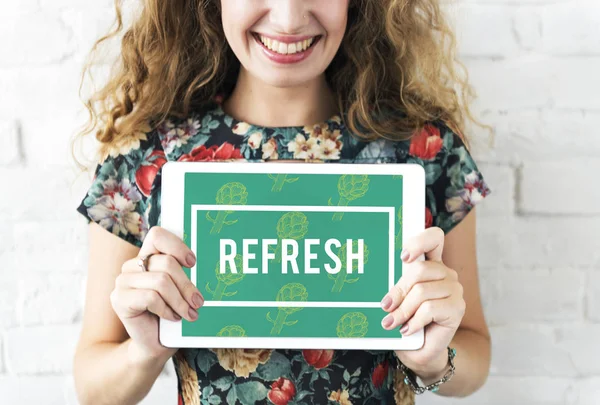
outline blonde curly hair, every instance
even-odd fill
[[[466,68],[456,57],[455,35],[446,21],[438,0],[349,0],[347,28],[339,50],[325,73],[328,83],[334,92],[338,109],[345,115],[345,124],[357,136],[367,139],[386,138],[394,140],[407,139],[428,121],[441,119],[467,143],[467,139],[463,136],[466,118],[481,125],[472,115],[468,105],[475,94],[469,83]],[[151,123],[158,125],[169,116],[182,118],[220,94],[227,94],[234,86],[240,65],[228,44],[222,28],[219,0],[144,0],[138,15],[126,30],[123,25],[122,0],[115,0],[116,28],[95,42],[83,70],[81,86],[94,63],[94,57],[102,43],[119,35],[123,30],[120,53],[107,82],[84,102],[90,116],[85,128],[74,137],[73,144],[82,136],[96,130],[95,137],[100,143],[100,156],[137,135]],[[457,66],[463,69],[464,77],[458,75]]]

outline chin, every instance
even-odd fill
[[[316,73],[308,74],[300,74],[290,71],[287,72],[283,71],[270,71],[261,70],[259,74],[254,74],[257,78],[267,85],[279,88],[296,87],[303,86],[315,80],[320,76]]]

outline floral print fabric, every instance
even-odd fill
[[[200,162],[222,160],[241,160],[250,164],[274,160],[297,160],[349,163],[369,163],[380,164],[415,163],[423,166],[426,173],[426,227],[438,226],[447,233],[457,225],[476,204],[489,194],[490,190],[460,137],[442,121],[430,122],[409,140],[394,142],[384,139],[368,142],[352,135],[338,115],[311,126],[281,127],[263,127],[236,120],[223,111],[221,103],[217,100],[184,119],[170,118],[151,131],[141,132],[117,145],[102,158],[96,169],[91,187],[77,209],[82,215],[131,244],[140,247],[150,227],[160,224],[161,167],[168,161]],[[336,350],[289,350],[197,349],[181,348],[173,358],[178,378],[178,400],[179,404],[342,404],[413,404],[414,399],[396,370],[396,358],[392,351]]]

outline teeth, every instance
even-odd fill
[[[286,44],[281,42],[279,43],[278,52],[282,54],[287,54],[287,48],[288,48]]]
[[[269,49],[275,52],[282,54],[292,54],[300,52],[306,50],[313,42],[315,38],[312,38],[294,43],[287,44],[264,36],[259,36],[261,42]]]

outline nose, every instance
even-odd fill
[[[269,21],[272,26],[277,29],[283,34],[296,34],[301,33],[304,28],[308,25],[310,20],[309,15],[309,10],[306,6],[306,0],[270,0],[269,4],[270,8],[269,15]]]

